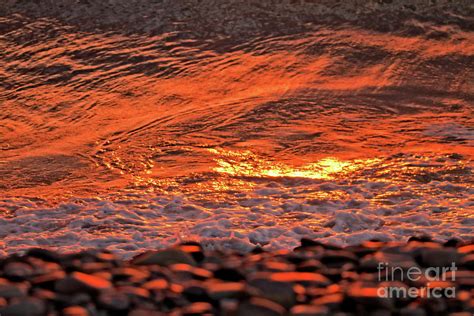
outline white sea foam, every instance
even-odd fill
[[[356,179],[343,179],[304,181],[300,179],[272,179],[255,182],[252,190],[223,195],[205,200],[194,199],[194,194],[160,192],[154,193],[132,190],[94,199],[73,199],[53,207],[44,207],[44,201],[38,199],[14,198],[2,200],[0,207],[6,215],[0,218],[0,254],[4,255],[34,247],[50,247],[65,252],[91,247],[107,248],[127,258],[140,251],[167,246],[183,240],[199,240],[208,248],[226,249],[230,248],[242,251],[247,251],[258,245],[267,249],[290,249],[297,246],[302,236],[340,245],[356,244],[368,239],[391,240],[402,240],[414,235],[424,234],[433,236],[437,241],[451,238],[470,239],[474,234],[472,190],[467,179],[471,177],[470,171],[465,171],[462,180],[442,176],[463,162],[446,158],[444,164],[437,166],[439,180],[428,182],[387,175],[374,179],[361,175]],[[274,181],[279,181],[276,189]],[[410,158],[412,164],[416,159]]]

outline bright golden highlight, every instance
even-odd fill
[[[283,177],[296,178],[321,179],[333,179],[342,175],[348,174],[369,166],[381,160],[376,158],[370,159],[358,159],[345,161],[334,157],[328,157],[315,162],[298,167],[294,167],[284,163],[267,160],[249,151],[236,152],[235,151],[211,149],[210,151],[220,156],[216,158],[217,166],[214,171],[227,174],[234,176],[253,177],[272,177],[279,178]]]

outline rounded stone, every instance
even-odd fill
[[[58,263],[62,260],[61,259],[60,255],[50,250],[41,248],[33,248],[29,250],[28,250],[26,254],[27,257],[33,257],[41,259],[47,262],[53,262]]]
[[[278,304],[272,301],[266,299],[260,298],[251,298],[251,299],[242,303],[238,307],[237,312],[237,316],[250,316],[248,315],[257,316],[280,316],[285,314],[285,308]]]
[[[20,287],[16,285],[5,280],[6,281],[1,281],[1,278],[0,281],[0,297],[4,298],[9,299],[17,297],[21,297],[26,296],[26,290],[24,287]]]
[[[90,315],[89,311],[85,308],[81,306],[71,306],[62,310],[62,315],[65,316],[88,316]]]
[[[290,311],[290,315],[295,316],[323,316],[328,315],[329,311],[327,307],[323,306],[307,305],[298,305],[293,307]]]
[[[25,280],[30,278],[34,275],[34,271],[33,269],[29,264],[21,262],[17,262],[13,261],[6,264],[3,268],[3,273],[4,277],[9,278],[7,279],[18,281]]]
[[[239,270],[232,268],[227,268],[223,267],[214,271],[214,277],[221,280],[233,282],[237,282],[241,281],[245,279],[245,277]]]
[[[185,298],[192,302],[207,302],[211,300],[207,291],[207,289],[202,286],[198,284],[194,284],[192,285],[184,287],[183,294]]]
[[[56,291],[61,293],[70,294],[81,292],[87,292],[96,293],[103,290],[110,289],[112,286],[111,282],[105,279],[95,276],[87,274],[80,272],[73,272],[72,274],[61,280],[57,281],[55,287]]]
[[[211,315],[213,311],[213,309],[212,305],[206,302],[197,302],[195,303],[190,304],[192,305],[187,306],[182,309],[182,315],[190,316],[193,315]]]
[[[146,252],[136,257],[131,262],[136,265],[157,265],[166,266],[179,263],[183,263],[195,266],[196,262],[190,254],[178,249],[166,249],[166,250]]]
[[[459,264],[464,267],[472,271],[474,270],[474,254],[470,254],[465,256],[460,260]]]
[[[112,270],[112,274],[114,282],[119,281],[126,281],[134,283],[135,282],[141,282],[147,279],[150,275],[150,274],[147,270],[143,269],[139,269],[130,267],[122,267],[120,268],[116,268]]]
[[[0,308],[0,315],[5,316],[43,316],[46,312],[46,306],[45,302],[39,299],[35,298],[28,297],[17,300],[13,303],[2,308]]]
[[[447,267],[453,264],[457,265],[459,262],[460,256],[455,248],[441,248],[439,249],[423,249],[421,252],[421,264],[426,267]]]
[[[55,283],[60,280],[65,278],[66,275],[64,271],[60,270],[58,270],[53,272],[38,276],[32,279],[31,282],[34,286],[36,286],[44,288],[53,288]]]
[[[122,292],[111,290],[107,290],[101,292],[97,300],[98,305],[108,310],[113,312],[124,311],[128,309],[130,305],[130,300],[129,296]]]
[[[285,308],[289,308],[296,303],[296,294],[293,288],[293,284],[284,282],[275,281],[267,279],[261,278],[257,278],[259,279],[254,279],[248,282],[248,285],[256,291],[251,294],[259,296],[275,302],[285,307]]]
[[[240,298],[244,296],[246,287],[244,283],[236,282],[227,282],[225,283],[213,283],[208,285],[207,290],[209,295],[212,299],[217,300],[228,298]]]

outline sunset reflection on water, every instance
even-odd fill
[[[356,171],[374,164],[381,161],[376,158],[366,159],[344,160],[334,157],[329,157],[323,158],[313,163],[306,164],[301,166],[292,166],[286,163],[267,160],[249,151],[243,151],[239,152],[235,151],[210,149],[210,151],[220,156],[216,158],[217,166],[214,171],[234,176],[253,177],[297,178],[318,179],[332,179]]]
[[[16,14],[0,21],[0,190],[0,254],[33,246],[62,245],[63,250],[105,245],[123,253],[140,249],[155,248],[178,241],[176,235],[248,251],[259,245],[275,249],[292,249],[304,237],[342,244],[355,244],[368,239],[397,240],[416,235],[430,235],[446,240],[455,237],[466,241],[474,235],[473,116],[474,33],[467,29],[419,22],[413,34],[404,30],[382,31],[337,24],[312,25],[299,32],[250,33],[247,37],[196,36],[185,30],[130,34],[114,27],[81,32],[57,19],[39,21]]]

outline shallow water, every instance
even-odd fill
[[[415,234],[428,234],[442,240],[454,237],[466,239],[473,238],[474,210],[472,166],[474,131],[472,110],[474,91],[474,35],[469,17],[457,16],[454,22],[440,23],[409,18],[389,32],[358,23],[308,23],[304,27],[264,30],[259,25],[242,35],[221,31],[209,35],[190,28],[149,32],[145,29],[125,33],[120,26],[92,27],[96,22],[83,26],[58,14],[31,16],[12,4],[13,11],[0,16],[0,193],[0,254],[35,246],[49,246],[64,250],[95,246],[106,247],[128,255],[141,249],[169,244],[179,239],[199,239],[211,247],[228,247],[246,250],[257,244],[273,249],[294,247],[303,236],[340,244],[356,243],[366,239],[402,239]]]

